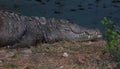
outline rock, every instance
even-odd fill
[[[68,57],[69,56],[67,52],[64,52],[62,56],[64,57]]]

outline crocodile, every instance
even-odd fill
[[[88,28],[80,26],[73,22],[69,20],[65,19],[49,18],[43,17],[31,16],[27,16],[20,14],[12,12],[6,11],[2,11],[1,9],[0,14],[0,47],[7,46],[14,47],[12,48],[21,47],[29,47],[36,44],[40,42],[43,43],[56,42],[65,40],[68,41],[81,41],[92,40],[101,38],[101,34],[100,30],[96,29]]]

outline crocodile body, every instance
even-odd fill
[[[4,11],[0,11],[0,46],[4,46],[9,45],[13,47],[23,47],[30,46],[36,44],[36,42],[53,42],[65,40],[70,41],[80,41],[91,40],[96,39],[101,37],[101,34],[99,30],[95,29],[90,29],[83,27],[80,26],[68,20],[62,19],[49,18],[41,17],[30,17],[19,14],[18,14],[11,12]]]

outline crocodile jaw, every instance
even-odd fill
[[[95,30],[90,31],[86,32],[88,33],[88,39],[93,40],[97,39],[102,38],[102,33],[97,29]]]
[[[98,35],[98,38],[101,38],[102,36],[103,35]]]

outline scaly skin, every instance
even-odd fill
[[[48,18],[42,17],[29,17],[18,14],[11,12],[4,11],[0,11],[0,45],[3,46],[9,45],[13,47],[25,47],[29,46],[28,47],[32,45],[36,44],[36,42],[53,42],[65,40],[70,41],[81,41],[92,40],[97,39],[101,37],[101,34],[99,30],[97,29],[90,29],[83,27],[80,26],[74,23],[73,23],[70,21],[63,19]]]

